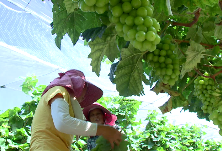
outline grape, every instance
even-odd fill
[[[124,26],[123,24],[123,31],[126,35],[127,33],[131,28],[132,30],[132,27],[125,24]]]
[[[142,47],[142,43],[140,41],[134,40],[133,42],[133,46],[137,49],[141,49]]]
[[[131,40],[135,39],[135,38],[137,31],[134,29],[130,29],[127,33],[128,38]]]
[[[147,15],[147,9],[145,7],[141,7],[137,9],[137,16],[146,17]]]
[[[137,15],[137,11],[134,9],[128,14],[134,17],[138,16]]]
[[[83,1],[81,1],[80,4],[80,9],[84,12],[88,12],[90,10],[90,6],[89,6]]]
[[[160,54],[160,50],[159,49],[155,49],[157,50],[154,50],[154,55],[159,55]]]
[[[128,13],[133,9],[131,3],[129,2],[124,2],[122,5],[123,12]]]
[[[127,16],[125,20],[125,23],[130,26],[133,26],[134,24],[134,17],[132,16]]]
[[[142,31],[147,32],[147,27],[143,25],[139,25],[139,27],[138,25],[136,29],[138,30],[136,31]]]
[[[153,14],[153,9],[151,7],[147,6],[145,7],[147,11],[147,15],[150,16],[154,15]],[[156,26],[157,26],[157,25],[156,24]]]
[[[125,24],[125,20],[128,15],[129,14],[123,13],[120,17],[119,19],[120,23]]]
[[[111,23],[118,23],[119,21],[119,17],[111,16],[109,19]]]
[[[113,16],[118,17],[120,17],[122,15],[123,11],[120,5],[117,5],[112,8],[112,12]]]
[[[84,0],[85,4],[89,6],[92,6],[96,4],[96,0]]]
[[[121,23],[117,23],[115,27],[116,31],[119,32],[123,30],[123,25]]]
[[[150,49],[152,49],[152,45],[151,42],[150,42],[146,40],[144,42],[143,40],[142,47],[143,48],[145,48],[149,50]]]
[[[141,6],[149,6],[150,4],[149,0],[141,0]]]
[[[154,53],[149,53],[147,56],[147,60],[150,61],[152,60],[154,55],[152,54]]]
[[[166,50],[161,50],[160,53],[161,56],[165,56],[166,54]]]
[[[146,39],[149,41],[154,41],[156,37],[156,34],[152,31],[148,31],[146,34]]]
[[[163,44],[163,48],[164,50],[168,50],[169,48],[169,44]]]
[[[136,40],[141,42],[145,40],[146,34],[144,31],[138,31],[136,34]]]
[[[155,28],[151,26],[151,27],[148,28],[148,31],[153,31],[154,33],[158,33],[157,32]]]
[[[137,8],[136,9],[140,7],[141,5],[141,0],[132,0],[131,2],[131,6],[132,4],[133,8]]]
[[[135,17],[134,21],[135,25],[142,25],[144,21],[143,17],[140,16],[136,16],[138,17]]]
[[[94,4],[98,7],[102,7],[109,3],[109,0],[96,0],[96,4]]]
[[[159,58],[159,62],[162,63],[165,61],[165,57],[161,56]]]
[[[144,20],[144,25],[147,27],[151,27],[153,25],[153,21],[151,17],[150,16],[146,16]]]
[[[159,59],[159,57],[155,55],[153,58],[153,62],[157,62]]]
[[[120,3],[120,0],[109,0],[110,5],[113,6],[118,5],[116,4]]]
[[[161,39],[159,35],[156,34],[156,37],[153,42],[155,45],[159,43],[160,43]]]
[[[102,6],[104,7],[99,7],[95,6],[95,10],[98,14],[102,14],[106,11],[108,10],[108,6],[106,5]]]

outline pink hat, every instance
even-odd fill
[[[115,122],[117,119],[116,115],[112,114],[110,111],[105,108],[100,104],[96,102],[88,106],[83,109],[83,113],[85,116],[87,121],[91,121],[89,119],[89,112],[95,109],[100,109],[104,112],[105,116],[105,124],[107,125],[114,126],[115,124]]]
[[[77,97],[81,96],[85,83],[87,86],[87,90],[84,99],[80,104],[82,108],[92,104],[102,97],[103,93],[103,91],[99,88],[91,83],[87,81],[86,82],[85,76],[82,71],[77,70],[73,69],[68,71],[67,71],[64,73],[59,73],[59,77],[53,80],[46,88],[42,94],[43,95],[51,88],[55,86],[62,86],[66,88],[73,96]]]

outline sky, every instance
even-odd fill
[[[39,0],[0,0],[0,6],[0,67],[2,70],[0,73],[0,86],[5,85],[6,89],[0,88],[0,110],[4,111],[15,106],[21,106],[26,101],[30,101],[31,98],[23,93],[20,86],[27,75],[35,74],[39,80],[39,84],[43,84],[47,85],[53,79],[57,77],[57,73],[73,68],[78,69],[84,72],[86,76],[86,79],[98,86],[104,91],[104,96],[114,96],[119,95],[114,86],[109,80],[108,75],[110,66],[102,62],[100,78],[94,74],[90,65],[91,60],[87,57],[90,51],[89,47],[83,45],[83,41],[79,40],[77,44],[73,48],[73,46],[69,37],[65,36],[62,41],[62,48],[60,51],[56,46],[54,40],[55,36],[51,35],[51,29],[50,24],[52,20],[52,14],[51,9],[52,5],[50,1],[42,2]],[[221,139],[218,133],[218,128],[211,123],[204,120],[198,119],[195,113],[181,112],[181,108],[174,110],[170,113],[165,114],[171,123],[182,125],[187,123],[200,125],[207,124],[210,128],[206,131],[210,131],[205,138]],[[168,100],[169,96],[166,94],[161,94],[157,95],[150,90],[149,86],[145,86],[144,89],[145,95],[138,97],[132,97],[143,102],[138,112],[137,119],[145,120],[147,110],[156,110],[160,112],[158,108]]]

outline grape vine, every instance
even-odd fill
[[[172,97],[161,107],[162,113],[168,112],[174,108],[181,106],[193,112],[197,112],[200,117],[204,117],[208,120],[207,114],[212,114],[210,110],[216,110],[219,115],[221,110],[214,107],[222,102],[220,83],[222,83],[222,45],[221,41],[222,37],[222,2],[217,0],[142,0],[52,0],[53,6],[53,13],[52,34],[56,34],[55,43],[61,49],[61,41],[64,35],[68,34],[71,39],[74,46],[80,37],[90,46],[91,51],[88,56],[91,60],[92,71],[99,76],[101,68],[101,62],[107,59],[112,62],[109,75],[111,80],[116,86],[117,90],[121,96],[143,95],[145,93],[143,88],[144,84],[150,85],[151,90],[157,93],[167,93]],[[216,121],[216,114],[215,112],[209,119]],[[214,90],[217,96],[215,100]],[[198,103],[194,103],[195,98]],[[208,75],[203,74],[208,72]]]

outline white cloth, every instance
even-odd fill
[[[95,136],[97,131],[97,124],[81,120],[81,119],[74,118],[70,116],[69,111],[69,106],[67,102],[62,98],[57,98],[52,102],[51,107],[51,113],[55,127],[57,130],[63,133],[74,135],[89,136]],[[74,111],[75,117],[78,116],[83,116],[79,113],[77,113],[77,111]],[[72,105],[76,105],[76,104],[74,100]],[[80,105],[79,104],[80,109],[81,109]],[[80,104],[78,102],[76,103]],[[78,106],[74,107],[76,108]],[[82,110],[81,111],[82,113]]]

